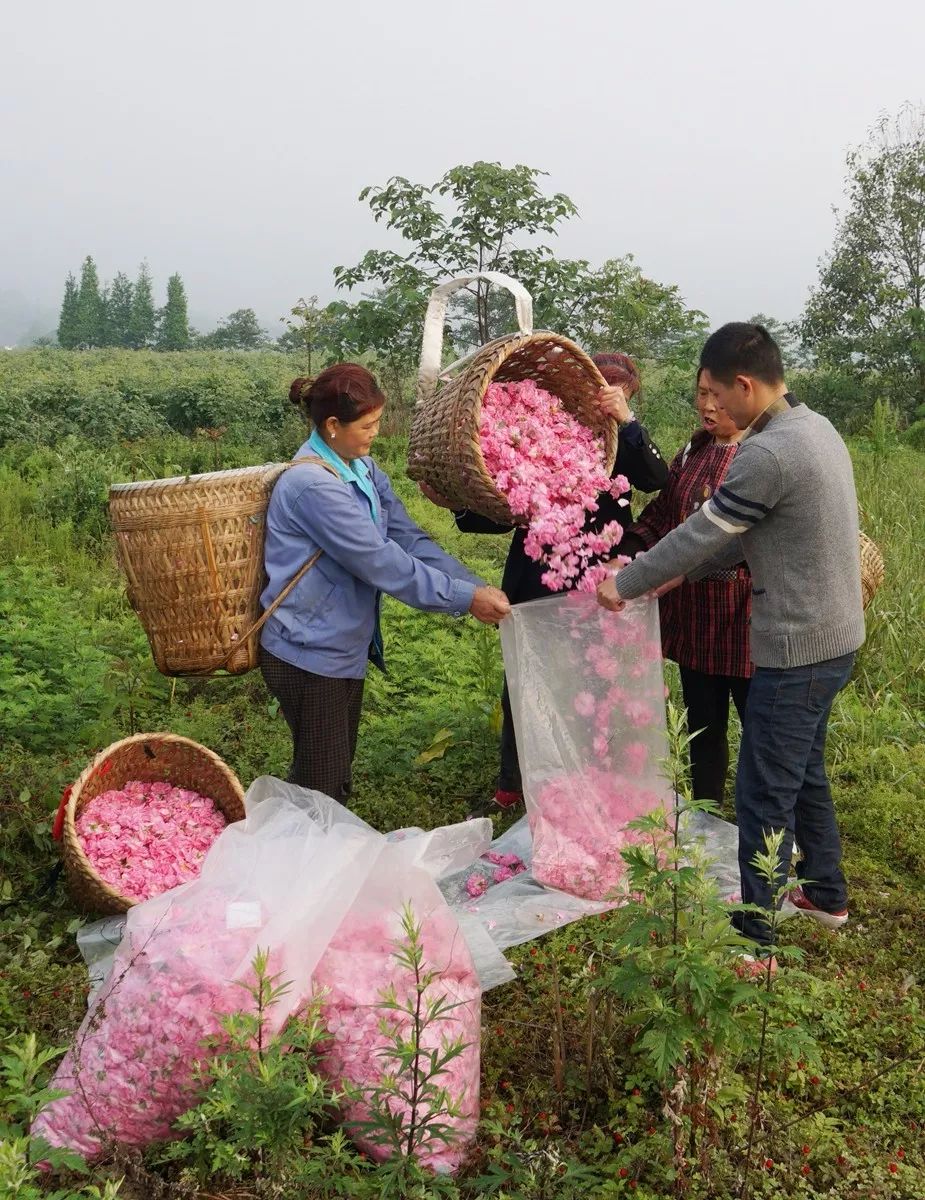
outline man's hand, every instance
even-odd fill
[[[616,580],[617,572],[615,572],[599,583],[597,587],[597,600],[599,605],[611,611],[618,612],[625,608],[626,601],[620,597]]]
[[[476,589],[469,611],[471,615],[481,622],[488,624],[496,624],[510,614],[511,608],[509,601],[504,592],[497,588],[489,586],[484,586]]]
[[[455,506],[449,501],[429,485],[423,482],[419,482],[419,489],[424,496],[432,503],[440,508],[451,509]]]
[[[632,414],[623,388],[619,386],[608,386],[599,391],[597,399],[598,408],[603,415],[614,419],[621,425],[625,424],[632,419]]]

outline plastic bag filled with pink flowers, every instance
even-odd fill
[[[91,1158],[109,1143],[138,1146],[170,1137],[174,1120],[196,1101],[198,1068],[208,1062],[202,1040],[221,1033],[221,1018],[246,1006],[248,996],[238,981],[250,979],[255,951],[270,950],[270,969],[292,983],[290,991],[271,1011],[277,1029],[311,991],[315,967],[350,908],[380,849],[365,831],[347,824],[325,831],[289,799],[277,796],[247,807],[247,820],[229,825],[209,849],[199,878],[132,908],[109,975],[57,1071],[51,1087],[70,1093],[43,1108],[32,1129],[54,1146],[67,1147]]]
[[[621,852],[635,837],[626,825],[645,813],[670,802],[670,790],[660,771],[666,752],[664,686],[657,602],[648,598],[632,602],[620,613],[607,612],[589,595],[574,593],[518,605],[500,627],[528,815],[533,839],[533,874],[538,883],[592,900],[605,900],[619,888],[626,872]]]
[[[273,1010],[271,1032],[319,991],[330,1035],[320,1067],[338,1085],[357,1089],[343,1114],[348,1124],[365,1121],[370,1112],[365,1100],[389,1069],[379,1021],[390,1014],[375,1005],[389,986],[401,997],[412,982],[394,958],[405,905],[421,926],[426,963],[440,974],[430,990],[445,995],[452,1006],[427,1034],[427,1046],[460,1037],[467,1045],[439,1082],[457,1102],[459,1114],[448,1119],[449,1139],[419,1146],[418,1157],[436,1170],[451,1170],[465,1154],[477,1120],[481,985],[473,954],[434,879],[441,874],[465,869],[489,849],[493,828],[486,818],[434,830],[381,834],[329,797],[265,776],[253,782],[245,797],[246,821],[228,826],[209,851],[199,879],[132,908],[109,974],[51,1085],[70,1094],[45,1106],[32,1131],[91,1158],[111,1142],[139,1146],[171,1137],[174,1120],[196,1102],[202,1075],[208,1076],[208,1052],[202,1040],[220,1034],[222,1016],[244,1008],[248,997],[238,982],[249,979],[256,950],[270,951],[269,968],[292,986]],[[487,977],[511,977],[503,956],[479,927],[467,931]],[[356,1138],[374,1157],[385,1158],[389,1150],[359,1131]]]
[[[433,1082],[450,1097],[452,1113],[434,1113],[426,1104],[417,1106],[416,1119],[436,1117],[445,1128],[443,1137],[425,1138],[414,1149],[418,1160],[438,1173],[457,1169],[475,1137],[479,1107],[482,974],[496,976],[508,964],[483,932],[481,940],[468,924],[466,937],[436,882],[438,877],[469,867],[489,851],[493,828],[486,818],[427,831],[408,829],[383,836],[327,796],[270,781],[296,798],[323,828],[334,829],[345,823],[365,830],[378,853],[340,926],[318,964],[313,981],[322,998],[322,1017],[329,1033],[319,1067],[338,1091],[349,1094],[343,1106],[343,1119],[356,1144],[378,1162],[388,1158],[393,1147],[370,1128],[377,1089],[397,1065],[387,1054],[394,1041],[383,1030],[383,1021],[408,1038],[411,1018],[381,1005],[382,997],[392,988],[399,1005],[415,994],[415,974],[396,958],[396,948],[405,940],[401,916],[406,909],[420,930],[424,969],[436,976],[422,996],[423,1005],[440,998],[444,1013],[423,1032],[423,1050],[433,1051],[459,1040],[464,1048]],[[392,1095],[387,1105],[408,1130],[411,1124],[410,1106]],[[480,947],[478,966],[468,939]],[[411,1089],[411,1078],[400,1081],[406,1092]]]

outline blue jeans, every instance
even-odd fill
[[[824,759],[827,724],[836,695],[848,682],[855,658],[853,653],[824,662],[788,669],[756,668],[748,696],[736,781],[736,805],[739,839],[738,853],[743,901],[771,909],[772,889],[751,864],[755,853],[764,850],[764,832],[785,830],[779,863],[779,884],[786,880],[795,836],[803,858],[800,875],[809,881],[804,892],[816,906],[832,913],[847,907],[846,883],[840,867],[841,846]],[[769,930],[756,914],[735,913],[734,924],[745,935],[761,945],[771,942]]]

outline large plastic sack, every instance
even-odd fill
[[[620,614],[601,609],[593,595],[572,594],[517,605],[501,625],[501,637],[529,821],[533,837],[533,876],[540,884],[595,901],[614,895],[626,875],[622,852],[636,837],[627,824],[659,806],[671,806],[671,791],[660,770],[667,751],[664,712],[664,686],[657,602],[648,598],[630,603]]]
[[[271,1032],[279,1028],[310,992],[315,969],[377,857],[379,846],[362,830],[345,823],[325,831],[289,799],[277,796],[247,810],[247,820],[227,826],[209,851],[199,879],[132,908],[108,975],[50,1086],[70,1093],[43,1108],[32,1129],[55,1146],[65,1146],[92,1158],[108,1143],[142,1146],[171,1136],[173,1122],[196,1101],[200,1068],[208,1065],[203,1040],[220,1034],[222,1016],[245,1008],[249,997],[239,983],[251,978],[253,957],[258,949],[270,951],[270,969],[292,983],[290,991],[271,1011]]]
[[[246,821],[229,826],[210,849],[199,879],[131,909],[106,977],[52,1085],[71,1094],[46,1106],[34,1124],[34,1133],[92,1157],[108,1142],[140,1146],[172,1136],[173,1121],[195,1102],[209,1063],[203,1039],[220,1036],[222,1017],[245,1007],[252,960],[258,949],[270,951],[270,970],[291,984],[284,1000],[272,1007],[271,1033],[319,991],[331,1035],[319,1066],[338,1085],[349,1084],[358,1094],[346,1104],[345,1119],[355,1126],[369,1118],[369,1096],[389,1069],[379,1022],[388,1013],[376,1005],[386,987],[405,995],[411,980],[394,959],[403,908],[408,905],[420,926],[427,964],[440,973],[429,992],[446,996],[451,1009],[426,1032],[425,1047],[438,1049],[442,1040],[464,1039],[466,1048],[436,1082],[460,1102],[460,1116],[447,1120],[449,1147],[441,1141],[419,1147],[418,1157],[436,1169],[450,1169],[464,1156],[477,1119],[481,991],[485,978],[497,982],[514,974],[483,928],[472,921],[467,942],[434,881],[435,875],[462,870],[489,848],[492,824],[485,819],[425,832],[413,829],[383,836],[329,797],[263,776],[252,784],[245,798]],[[102,963],[106,941],[119,935],[108,927],[98,930],[87,953]],[[389,1152],[357,1127],[357,1136],[377,1158]]]
[[[373,1130],[377,1096],[407,1131],[412,1126],[410,1101],[378,1092],[389,1074],[400,1074],[396,1061],[389,1056],[396,1035],[408,1040],[412,1024],[410,1016],[381,1002],[391,993],[399,1006],[416,1006],[416,973],[398,959],[398,950],[407,941],[401,922],[406,910],[420,930],[422,970],[435,976],[420,995],[420,1011],[426,1012],[430,1003],[440,1001],[441,1015],[422,1031],[419,1070],[426,1071],[429,1054],[461,1041],[462,1049],[432,1083],[447,1094],[452,1113],[419,1101],[414,1115],[417,1123],[441,1125],[441,1137],[427,1137],[414,1147],[418,1161],[436,1171],[452,1171],[459,1165],[475,1137],[479,1107],[482,978],[497,976],[500,964],[511,978],[510,968],[487,937],[475,942],[480,968],[456,917],[437,885],[436,877],[466,868],[488,850],[492,832],[490,820],[480,819],[427,832],[410,829],[383,836],[327,796],[264,779],[260,786],[288,795],[328,831],[345,824],[364,829],[378,845],[378,854],[341,925],[317,965],[313,983],[321,997],[322,1017],[330,1037],[324,1045],[319,1068],[346,1097],[342,1107],[344,1122],[358,1146],[379,1162],[388,1157],[393,1148]],[[413,1087],[411,1077],[397,1080],[407,1096]]]

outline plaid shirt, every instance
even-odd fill
[[[686,582],[659,599],[663,654],[680,665],[708,674],[748,678],[754,673],[749,650],[749,624],[751,600],[751,576],[744,565],[714,573],[694,583]],[[627,552],[649,549],[708,500],[724,479],[738,444],[717,445],[706,435],[697,434],[671,463],[668,482],[658,496],[648,504],[628,531]]]

